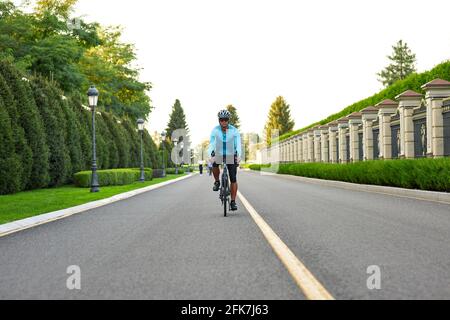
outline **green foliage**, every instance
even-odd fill
[[[166,174],[175,174],[176,170],[175,168],[166,168]],[[178,174],[183,174],[185,173],[185,169],[179,167],[178,170]]]
[[[81,143],[81,127],[78,118],[74,109],[73,108],[73,101],[66,98],[60,99],[60,104],[62,108],[64,114],[66,126],[65,135],[66,144],[69,154],[71,162],[71,172],[69,172],[69,183],[72,179],[73,173],[78,172],[84,169],[83,162],[83,155]]]
[[[272,136],[274,130],[278,130],[280,136],[292,130],[295,124],[291,117],[290,111],[290,107],[282,96],[278,96],[271,106],[266,124],[264,129],[267,143],[270,144]]]
[[[261,171],[262,168],[270,168],[270,165],[263,164],[265,165],[257,164],[251,164],[247,166],[250,169],[256,171]]]
[[[77,118],[80,125],[80,141],[83,157],[83,168],[87,169],[91,167],[92,161],[92,144],[91,121],[90,112],[82,107],[80,103],[74,101],[75,105],[74,107],[76,111]]]
[[[400,40],[393,48],[393,54],[387,58],[392,62],[383,70],[377,74],[380,78],[379,81],[383,83],[384,86],[389,86],[395,83],[396,81],[404,79],[409,75],[416,71],[415,66],[416,56],[412,53],[407,44]]]
[[[70,20],[76,0],[38,0],[31,12],[25,12],[14,6],[13,1],[3,0],[0,4],[0,59],[7,60],[27,74],[38,74],[58,83],[66,96],[86,91],[90,84],[96,84],[100,91],[99,109],[108,111],[120,116],[127,116],[134,120],[140,117],[146,119],[151,111],[151,101],[147,94],[151,88],[151,83],[139,81],[139,69],[135,66],[136,56],[135,46],[120,42],[122,32],[119,27],[112,27],[104,28],[97,23],[87,23],[82,19]],[[72,26],[69,21],[76,22]]]
[[[18,192],[20,189],[20,178],[21,178],[19,169],[20,163],[20,157],[15,153],[14,136],[9,115],[6,108],[4,106],[3,100],[0,96],[0,144],[1,148],[0,157],[0,194],[4,194]]]
[[[99,184],[101,186],[124,185],[131,184],[139,180],[140,176],[140,169],[134,169],[124,169],[102,170],[97,171]],[[74,174],[74,182],[76,186],[81,187],[90,187],[91,185],[92,171],[82,171]],[[151,168],[144,168],[145,181],[149,181],[153,179],[153,172]]]
[[[121,122],[126,132],[127,142],[130,148],[130,159],[129,166],[132,167],[139,167],[140,165],[140,139],[138,135],[137,128],[137,126],[132,124],[129,119],[125,119]]]
[[[35,100],[45,125],[46,141],[50,151],[48,159],[49,165],[50,182],[47,184],[50,186],[58,186],[66,183],[71,171],[71,165],[69,153],[66,143],[65,135],[65,118],[59,102],[60,98],[49,83],[42,78],[38,78],[32,82]]]
[[[292,136],[318,125],[324,125],[328,123],[351,114],[351,113],[360,111],[368,106],[372,106],[386,99],[395,99],[396,96],[407,90],[412,90],[420,93],[424,93],[421,87],[424,84],[437,78],[438,78],[450,81],[450,61],[446,61],[436,66],[431,70],[418,74],[414,73],[403,80],[400,80],[372,96],[355,103],[347,107],[341,111],[326,118],[318,122],[312,124],[304,128],[290,132],[279,137],[280,142]]]
[[[235,127],[239,129],[240,129],[240,121],[239,117],[237,113],[237,109],[232,105],[228,105],[226,108],[230,113],[231,114],[230,121],[229,123]]]
[[[280,164],[278,173],[314,178],[349,182],[354,183],[398,187],[412,189],[418,189],[436,191],[450,192],[450,158],[442,158],[438,159],[413,159],[391,160],[379,160],[359,162],[348,164],[308,163]],[[251,165],[249,169],[256,170],[261,170],[261,165]]]
[[[22,183],[22,189],[27,189],[45,186],[48,180],[48,170],[49,166],[48,159],[48,148],[45,142],[45,134],[42,119],[36,106],[31,89],[29,84],[29,80],[25,78],[10,64],[4,61],[0,61],[0,72],[10,87],[14,99],[17,107],[18,123],[24,130],[26,140],[31,150],[31,155],[21,159],[23,168]]]
[[[169,141],[171,141],[173,132],[178,129],[185,129],[187,133],[189,133],[189,129],[186,121],[186,117],[183,109],[179,100],[177,98],[176,100],[172,108],[172,109],[166,131],[167,137]],[[182,140],[181,136],[179,142],[183,142],[183,138]]]
[[[129,159],[129,146],[125,138],[125,133],[121,125],[116,121],[120,120],[115,119],[113,115],[106,113],[101,114],[109,131],[109,135],[111,138],[111,143],[115,146],[112,146],[112,152],[113,156],[110,160],[114,163],[112,168],[124,168],[128,167]]]
[[[16,187],[12,186],[9,191],[11,193],[20,191],[24,189],[24,168],[23,164],[27,164],[32,158],[32,152],[25,138],[25,134],[24,130],[21,126],[19,116],[14,98],[10,89],[0,72],[0,97],[3,103],[3,107],[7,111],[11,124],[12,135],[14,146],[14,150],[11,150],[6,147],[5,157],[8,158],[8,152],[14,153],[18,158],[20,165],[13,174],[17,176],[19,185]],[[6,119],[5,126],[0,129],[6,131],[3,133],[6,137],[9,135],[7,125],[8,121]]]

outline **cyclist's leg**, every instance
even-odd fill
[[[229,164],[228,166],[227,164],[230,179],[231,185],[230,190],[231,188],[231,200],[234,201],[235,201],[237,193],[238,188],[237,179],[237,165],[235,164]]]
[[[214,177],[215,181],[219,181],[220,179],[220,169],[218,164],[214,163],[213,166],[212,170]]]

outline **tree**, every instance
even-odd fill
[[[229,123],[238,129],[240,129],[240,121],[239,117],[237,113],[237,109],[232,105],[231,104],[226,107],[226,108],[230,113],[231,115]]]
[[[291,119],[290,107],[282,96],[278,96],[272,104],[269,112],[268,119],[266,123],[265,128],[266,141],[269,145],[271,144],[272,134],[274,130],[279,130],[279,136],[291,131],[296,123]]]
[[[4,106],[3,100],[0,95],[0,145],[2,149],[0,153],[0,194],[5,194],[17,192],[20,190],[20,160],[19,156],[15,153],[14,136],[9,115],[6,108]]]
[[[112,143],[114,143],[117,149],[118,155],[118,162],[116,167],[123,168],[127,168],[129,161],[129,146],[126,140],[126,134],[123,129],[122,125],[121,125],[119,120],[117,120],[111,113],[104,112],[103,117],[107,126],[109,130],[109,134],[112,138]]]
[[[173,132],[178,129],[182,129],[186,130],[187,133],[189,133],[189,129],[186,120],[185,114],[180,102],[177,98],[172,108],[172,112],[171,112],[169,121],[167,127],[166,131],[168,139],[171,141],[172,135]],[[184,141],[182,140],[184,139],[180,138],[179,142]]]
[[[100,106],[106,110],[120,116],[128,116],[130,120],[135,121],[139,118],[146,119],[151,111],[151,101],[147,93],[151,88],[150,82],[142,82],[138,81],[139,75],[139,70],[132,66],[136,58],[135,46],[129,44],[125,44],[120,41],[122,30],[118,27],[111,27],[109,28],[98,28],[101,45],[90,48],[86,51],[80,62],[79,66],[82,73],[86,75],[88,82],[84,84],[87,86],[92,83],[96,84],[98,89],[101,93]]]
[[[26,78],[9,63],[0,61],[0,72],[10,87],[16,104],[19,118],[18,122],[24,130],[26,140],[32,151],[32,158],[28,161],[21,163],[24,167],[24,173],[22,182],[25,189],[37,188],[45,186],[48,179],[48,167],[49,169],[48,154],[49,150],[46,143],[45,137],[45,133],[41,116],[35,103],[32,91],[29,83],[31,81]]]
[[[400,40],[396,45],[392,46],[393,50],[393,54],[387,57],[392,62],[383,70],[377,74],[380,78],[378,80],[385,86],[389,86],[399,80],[405,79],[409,75],[416,72],[415,64],[416,60],[416,56],[412,53],[407,44]]]
[[[8,113],[11,123],[12,135],[15,148],[14,147],[14,152],[18,157],[20,165],[14,173],[17,174],[19,181],[19,186],[8,191],[8,192],[12,193],[20,191],[24,189],[24,184],[23,182],[26,178],[25,174],[27,174],[28,167],[31,166],[32,156],[32,152],[30,146],[29,146],[25,137],[25,132],[20,123],[19,115],[14,97],[7,83],[0,72],[0,98],[3,102],[3,106]],[[6,147],[6,153],[9,151]],[[27,171],[23,169],[27,167]]]
[[[44,123],[47,144],[50,152],[48,156],[50,180],[48,185],[52,187],[61,185],[66,183],[67,179],[71,172],[71,166],[70,157],[66,142],[65,125],[65,117],[59,103],[59,97],[53,90],[50,83],[42,78],[37,78],[32,82],[34,97]]]
[[[71,163],[71,173],[68,180],[72,183],[73,174],[84,170],[83,160],[83,156],[81,142],[81,130],[79,121],[75,113],[73,106],[73,100],[66,98],[62,98],[60,102],[66,121],[65,138],[70,157]]]

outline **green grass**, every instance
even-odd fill
[[[100,193],[90,193],[89,189],[76,187],[72,185],[57,188],[41,189],[23,192],[11,195],[4,195],[0,196],[0,224],[2,224],[46,213],[71,207],[106,198],[122,193],[181,177],[181,175],[168,175],[164,178],[155,178],[151,181],[137,182],[128,185],[100,187]]]

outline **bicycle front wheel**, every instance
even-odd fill
[[[228,201],[228,197],[226,196],[225,195],[223,203],[224,213],[224,217],[227,217],[227,213]]]

